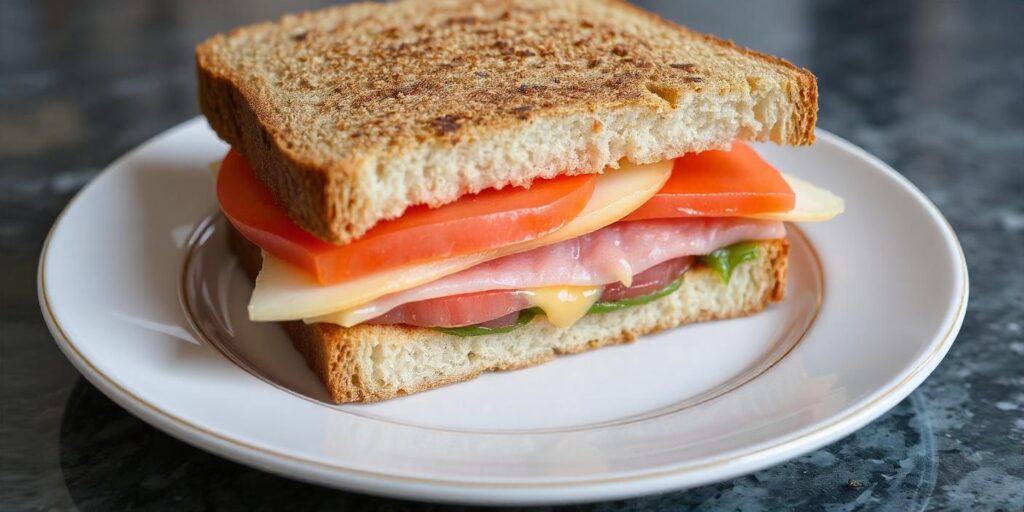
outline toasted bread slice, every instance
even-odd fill
[[[786,240],[761,241],[757,259],[740,265],[734,272],[728,285],[724,285],[716,273],[705,267],[697,267],[687,272],[683,285],[675,293],[648,304],[603,314],[588,315],[569,329],[558,329],[539,316],[529,324],[509,333],[472,337],[460,337],[441,333],[433,329],[393,325],[361,325],[349,328],[324,323],[308,324],[298,321],[281,323],[293,343],[325,385],[332,400],[339,403],[380,401],[471,379],[486,371],[518,369],[542,363],[562,354],[571,354],[609,345],[630,342],[642,335],[690,323],[751,315],[762,310],[770,303],[782,300],[785,288],[789,245]],[[231,227],[230,243],[242,266],[253,279],[258,275],[262,262],[261,251]]]
[[[510,185],[527,185],[537,177],[599,172],[623,159],[644,164],[691,152],[724,147],[737,138],[799,145],[812,142],[817,106],[815,77],[783,60],[737,47],[733,43],[691,31],[617,0],[408,0],[389,4],[359,4],[300,14],[215,36],[197,47],[200,104],[213,129],[250,161],[288,214],[306,230],[332,243],[349,243],[381,220],[396,217],[413,204],[443,205],[467,193]]]

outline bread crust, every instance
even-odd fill
[[[817,105],[817,86],[812,74],[783,60],[739,47],[731,42],[694,32],[618,0],[440,0],[410,0],[388,4],[356,4],[296,15],[214,36],[196,48],[200,106],[216,133],[247,157],[288,215],[309,232],[336,244],[356,239],[380,220],[396,217],[415,204],[441,205],[481,189],[528,184],[537,177],[598,172],[624,158],[642,164],[726,145],[736,137],[799,145],[813,142]],[[689,130],[687,123],[701,124],[701,130]]]
[[[568,330],[557,329],[541,317],[512,333],[477,337],[476,342],[484,344],[500,342],[501,338],[514,335],[543,341],[544,347],[529,355],[502,359],[481,365],[468,364],[458,369],[424,376],[411,385],[390,386],[374,380],[367,356],[383,344],[415,346],[424,350],[436,350],[445,344],[473,342],[468,339],[440,333],[432,329],[397,325],[360,325],[348,328],[326,323],[308,324],[298,321],[280,323],[293,343],[325,386],[332,400],[338,403],[380,401],[472,379],[487,371],[511,370],[525,368],[549,361],[559,355],[574,354],[606,346],[632,342],[640,336],[691,323],[748,316],[761,311],[771,303],[781,301],[784,297],[788,263],[789,245],[787,239],[762,241],[758,258],[737,268],[730,286],[723,285],[711,269],[700,267],[688,271],[684,284],[676,293],[652,303],[602,315],[590,315]],[[262,262],[261,251],[231,228],[230,243],[242,266],[253,280],[258,275]],[[698,296],[708,306],[695,310],[678,303],[695,294],[693,288],[702,286],[707,290]],[[563,343],[559,340],[575,329],[588,329],[601,335]],[[601,326],[587,326],[587,322],[600,322]]]

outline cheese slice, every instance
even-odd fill
[[[541,309],[545,314],[549,322],[560,328],[566,328],[570,327],[583,317],[600,297],[603,290],[603,286],[556,286],[530,289],[521,292],[530,299],[529,300],[532,305]]]
[[[783,177],[795,194],[796,203],[794,209],[784,212],[760,214],[745,216],[751,218],[789,222],[816,222],[830,220],[844,211],[844,200],[827,190],[795,177],[783,174]]]
[[[281,321],[315,317],[359,306],[382,296],[414,287],[493,259],[570,239],[592,232],[617,221],[636,209],[659,191],[671,174],[673,160],[641,165],[624,164],[619,170],[608,170],[597,178],[592,196],[580,214],[560,229],[532,241],[474,254],[418,264],[376,273],[340,283],[325,286],[319,284],[305,272],[263,252],[263,267],[257,279],[248,309],[250,319],[256,321]]]

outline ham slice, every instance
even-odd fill
[[[628,288],[634,276],[667,261],[687,256],[704,255],[716,249],[741,241],[775,239],[785,237],[785,228],[782,222],[737,218],[679,218],[620,222],[580,237],[493,260],[420,286],[385,296],[356,309],[315,319],[351,325],[373,319],[403,305],[428,306],[424,302],[434,299],[501,290],[516,290],[553,286],[598,286],[621,282]],[[509,300],[503,308],[495,308],[506,316],[518,301]],[[379,320],[400,320],[404,315],[389,315]]]

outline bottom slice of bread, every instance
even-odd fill
[[[542,363],[562,354],[572,354],[608,345],[630,342],[642,335],[690,323],[750,315],[783,298],[789,246],[786,240],[761,241],[757,258],[736,267],[728,286],[708,267],[697,266],[686,273],[683,285],[674,293],[651,303],[602,314],[587,315],[569,329],[556,328],[539,315],[529,324],[509,333],[472,337],[462,337],[444,334],[433,329],[395,325],[360,325],[349,328],[324,323],[308,324],[298,321],[281,323],[293,343],[325,385],[332,400],[338,403],[380,401],[471,379],[486,371],[518,369]],[[262,266],[261,251],[231,228],[230,244],[247,273],[254,279]]]

